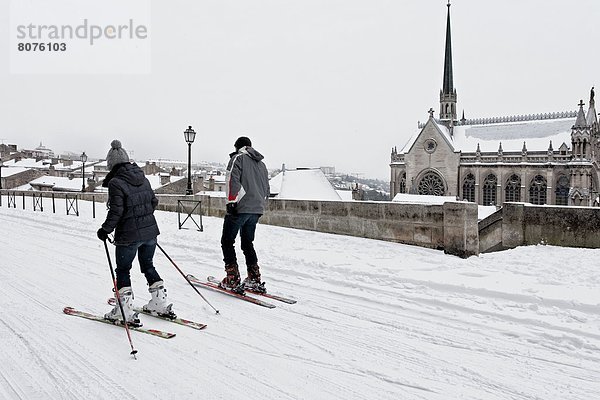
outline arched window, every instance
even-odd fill
[[[533,179],[529,188],[529,197],[532,204],[538,205],[542,205],[547,203],[547,183],[545,178],[540,175],[536,175]]]
[[[569,179],[566,175],[561,175],[558,179],[556,185],[555,193],[556,197],[555,205],[568,205],[568,198],[570,187]]]
[[[497,205],[497,195],[496,197],[497,189],[496,191],[497,183],[497,177],[493,174],[489,174],[486,178],[483,185],[483,202],[482,204],[487,206],[490,205]]]
[[[507,181],[505,189],[505,202],[517,202],[521,201],[521,180],[519,176],[515,174],[512,174]]]
[[[465,200],[472,202],[475,202],[475,177],[474,175],[469,173],[464,179],[463,184],[463,194],[462,198]]]
[[[423,195],[431,195],[442,196],[445,194],[445,190],[443,181],[437,173],[433,172],[427,172],[420,181],[418,185],[418,194]]]
[[[399,193],[406,193],[406,172],[402,173],[399,185]]]

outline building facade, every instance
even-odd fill
[[[398,193],[450,196],[484,205],[501,205],[505,202],[513,201],[537,204],[587,206],[598,205],[600,146],[598,123],[593,87],[587,105],[580,101],[578,111],[531,115],[474,119],[457,118],[457,92],[453,82],[450,18],[450,4],[448,4],[443,82],[440,92],[439,118],[434,118],[434,110],[430,108],[428,121],[419,125],[418,130],[400,151],[392,149],[390,166],[391,170],[390,189],[392,198]]]

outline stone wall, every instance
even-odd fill
[[[15,188],[26,184],[36,179],[46,175],[46,173],[39,170],[29,169],[22,172],[6,177],[2,176],[2,189],[8,189]],[[5,170],[1,172],[6,172],[6,168]]]
[[[570,247],[600,248],[600,208],[589,207],[541,206],[519,203],[506,203],[503,208],[503,220],[502,233],[503,247],[510,248],[522,245],[533,245],[542,243],[552,245]]]
[[[312,201],[269,199],[268,209],[261,219],[261,223],[285,227],[375,239],[395,242],[442,250],[446,253],[465,258],[479,253],[479,244],[477,220],[477,207],[474,203],[458,202],[450,202],[439,205],[400,204],[391,202],[345,201]],[[183,195],[157,195],[159,202],[158,210],[177,211],[178,200],[201,201],[201,208],[195,212],[207,216],[224,217],[226,200],[223,196],[212,197],[208,195],[187,196]],[[106,202],[107,193],[78,193],[81,200],[95,201],[100,204]],[[184,203],[186,210],[191,211],[195,203]],[[27,196],[31,196],[31,192],[18,192],[17,197],[23,193]],[[60,192],[54,195],[60,198]]]
[[[519,246],[526,245],[546,244],[567,247],[600,248],[600,208],[588,207],[533,205],[526,203],[505,203],[503,207],[498,211],[479,223],[480,253],[509,249]]]
[[[269,199],[268,209],[261,219],[261,223],[285,227],[383,240],[443,250],[447,253],[466,258],[479,253],[479,247],[477,221],[477,205],[468,203],[446,203],[442,205],[411,205],[388,202],[334,201],[314,201]],[[167,210],[176,211],[177,200],[193,198],[202,202],[201,206],[203,215],[224,217],[226,199],[222,197],[198,196],[161,196],[159,208]]]

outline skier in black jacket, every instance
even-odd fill
[[[153,264],[153,258],[157,243],[157,237],[160,233],[153,213],[158,205],[158,201],[143,171],[134,163],[130,163],[127,153],[118,140],[113,140],[106,158],[107,166],[110,171],[104,180],[102,187],[108,187],[108,211],[106,219],[97,233],[99,239],[105,241],[114,229],[117,287],[127,322],[140,323],[133,309],[133,292],[131,287],[130,272],[134,258],[137,254],[141,272],[145,275],[152,298],[143,308],[155,314],[172,317],[176,315],[171,311],[172,305],[167,303],[164,284]],[[118,303],[104,318],[121,321],[122,317]]]

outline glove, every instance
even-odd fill
[[[102,228],[100,228],[97,232],[97,237],[102,241],[106,241],[108,238],[108,232],[107,232]]]
[[[238,212],[237,207],[237,202],[230,202],[232,203],[227,203],[226,206],[227,214],[232,215],[237,215]]]

